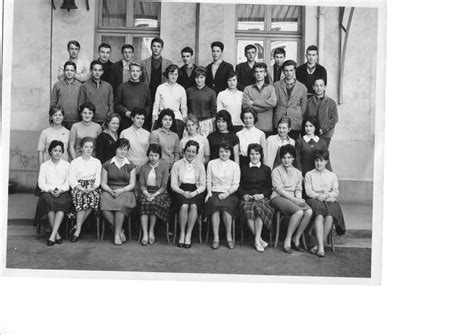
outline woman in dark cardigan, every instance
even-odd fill
[[[263,149],[261,144],[253,143],[248,146],[248,155],[250,162],[241,167],[241,179],[240,186],[238,190],[238,194],[241,199],[239,209],[247,221],[249,228],[255,236],[255,240],[254,244],[255,248],[258,252],[264,252],[264,248],[269,245],[262,239],[261,235],[263,224],[270,230],[271,227],[274,210],[270,203],[270,198],[272,191],[272,186],[271,169],[262,163],[263,159]]]
[[[315,117],[311,116],[305,118],[303,122],[303,132],[302,136],[297,139],[295,144],[296,152],[295,167],[301,171],[304,179],[305,174],[315,168],[314,161],[314,153],[318,150],[327,150],[327,145],[325,141],[320,138],[316,135],[320,133],[320,127],[319,123]],[[332,171],[329,163],[326,169]]]
[[[102,164],[111,159],[115,156],[116,152],[116,143],[118,139],[118,131],[121,121],[120,116],[116,113],[111,113],[106,119],[103,125],[104,131],[97,137],[96,144],[96,157],[100,160]]]

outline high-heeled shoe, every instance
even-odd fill
[[[61,238],[57,239],[55,241],[56,244],[62,244],[63,243],[63,239]]]
[[[47,244],[47,246],[53,246],[55,243],[56,242],[48,239]]]
[[[76,235],[72,235],[70,239],[70,242],[74,243],[78,241],[79,240],[79,236]]]
[[[184,244],[184,248],[188,249],[191,248],[192,244],[190,242],[189,244],[185,243]]]

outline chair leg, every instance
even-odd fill
[[[170,243],[169,236],[169,220],[166,220],[166,235],[168,245]]]
[[[201,215],[198,215],[198,219],[199,231],[199,243],[202,244],[202,217]]]
[[[232,222],[232,235],[234,246],[235,244],[236,239],[235,232],[235,220],[233,217]]]
[[[275,238],[275,242],[274,247],[277,248],[278,246],[279,233],[280,229],[280,224],[281,216],[280,212],[277,212],[276,230]]]
[[[132,220],[131,216],[129,217],[128,218],[128,226],[129,240],[132,240],[132,230],[131,228],[132,224]]]
[[[101,218],[101,235],[100,240],[102,241],[104,239],[105,227],[105,218]]]
[[[305,234],[305,232],[303,232],[302,237],[303,246],[306,251],[308,249],[307,246]]]
[[[244,236],[244,228],[245,222],[243,222],[242,218],[240,221],[239,219],[241,226],[241,246],[243,246]]]
[[[206,245],[208,242],[209,234],[209,230],[210,220],[208,216],[206,220],[207,224],[206,239]]]
[[[179,214],[175,214],[174,219],[173,240],[173,244],[177,243],[176,242],[177,227],[178,215]]]
[[[101,218],[100,215],[97,215],[96,218],[96,230],[97,240],[100,240],[100,222]]]
[[[335,227],[333,224],[330,234],[331,238],[331,243],[332,251],[335,252],[335,240],[336,236]]]

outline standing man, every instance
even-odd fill
[[[256,63],[257,48],[254,44],[250,44],[245,47],[245,57],[247,58],[247,62],[240,63],[236,66],[236,70],[238,85],[238,90],[243,91],[246,87],[255,83],[255,78],[253,74],[253,69]],[[269,84],[270,83],[268,75],[265,78],[265,83]]]
[[[326,83],[327,81],[327,72],[325,68],[317,63],[318,59],[318,48],[314,45],[312,45],[307,48],[306,52],[306,56],[307,62],[296,69],[296,79],[301,82],[305,85],[308,91],[308,98],[314,95],[313,85],[317,77],[318,78],[323,78]]]
[[[110,61],[111,46],[107,43],[103,43],[98,46],[99,56],[98,60],[103,66],[103,74],[101,78],[101,80],[105,81],[112,85],[112,70],[113,62]]]
[[[254,67],[254,76],[256,80],[255,84],[247,86],[244,90],[243,99],[243,109],[252,108],[258,113],[258,121],[255,125],[257,128],[265,132],[266,137],[267,137],[273,134],[273,109],[276,105],[277,101],[275,90],[273,86],[265,83],[265,78],[267,75],[267,67],[265,63],[256,63]]]
[[[121,84],[129,81],[130,77],[130,71],[129,64],[132,62],[134,54],[134,48],[131,44],[127,44],[122,46],[121,50],[122,54],[122,59],[112,65],[112,82],[111,84],[113,88],[114,96],[116,93],[118,88]]]
[[[206,68],[207,72],[206,82],[206,86],[213,89],[216,93],[216,95],[227,88],[227,79],[229,76],[230,72],[234,70],[233,66],[223,60],[223,55],[224,45],[221,41],[216,41],[211,44],[211,50],[212,54],[213,62],[209,64]]]
[[[87,60],[83,60],[78,58],[80,50],[80,45],[78,41],[72,40],[68,42],[67,47],[69,57],[68,61],[73,61],[76,65],[76,73],[74,78],[82,83],[86,82],[90,78],[89,67],[89,63]],[[58,70],[58,80],[62,79],[64,75],[64,71],[63,64],[66,62],[62,62]]]
[[[278,128],[278,123],[282,116],[286,116],[290,118],[291,122],[291,129],[288,135],[295,140],[298,138],[302,129],[303,115],[306,111],[307,105],[307,90],[304,84],[296,80],[296,62],[292,60],[286,60],[282,66],[284,75],[284,79],[275,83],[274,86],[277,98],[277,103],[273,119],[274,130]]]
[[[119,85],[115,97],[115,109],[118,114],[121,115],[122,121],[119,129],[125,129],[131,126],[133,122],[132,111],[136,107],[145,111],[145,120],[150,119],[151,111],[151,100],[149,88],[144,82],[140,81],[140,77],[142,76],[142,70],[141,65],[135,62],[131,62],[129,65],[130,71],[130,79],[126,82]],[[146,124],[142,127],[147,130],[151,129],[151,124]]]
[[[274,50],[274,52],[273,56],[274,62],[273,66],[270,67],[269,72],[269,76],[274,79],[273,80],[274,83],[284,78],[283,70],[283,66],[282,66],[285,60],[286,54],[286,52],[284,48],[279,47]]]
[[[195,85],[194,76],[195,78],[195,71],[196,67],[194,63],[193,49],[189,47],[182,48],[181,54],[184,65],[179,69],[178,84],[180,84],[185,90]]]
[[[78,105],[79,106],[86,102],[92,102],[96,108],[93,121],[102,124],[106,119],[109,113],[113,113],[113,93],[112,86],[108,83],[102,80],[101,77],[103,74],[103,67],[102,63],[95,59],[91,64],[90,68],[92,74],[90,79],[84,83],[82,85],[79,92]]]

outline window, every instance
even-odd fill
[[[237,14],[236,25],[237,63],[246,61],[244,53],[244,49],[247,44],[255,44],[257,48],[257,61],[273,65],[273,52],[275,48],[281,47],[285,49],[286,53],[286,59],[292,59],[298,62],[300,54],[300,49],[302,37],[302,29],[303,7],[299,6],[279,5],[237,5],[236,16]]]
[[[112,47],[111,59],[114,61],[121,59],[121,47],[125,44],[130,44],[134,46],[135,50],[135,60],[140,60],[151,56],[150,44],[152,39],[160,35],[161,0],[99,0],[98,6],[97,45],[104,42],[109,43]]]

